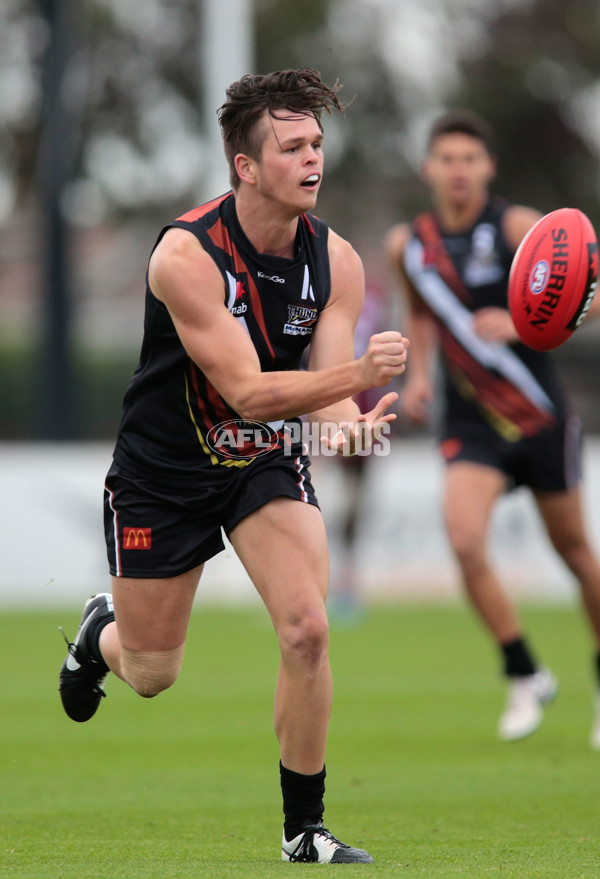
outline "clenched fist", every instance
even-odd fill
[[[371,336],[366,353],[360,359],[362,370],[369,387],[385,386],[394,376],[398,376],[404,371],[407,357],[407,350],[409,342],[401,333],[394,331],[385,331]]]

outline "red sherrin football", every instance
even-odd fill
[[[536,350],[549,350],[557,347],[567,340],[582,322],[592,302],[598,275],[598,246],[593,226],[587,216],[578,209],[562,208],[544,216],[532,227],[519,246],[511,266],[508,291],[509,309],[519,337],[529,347]]]

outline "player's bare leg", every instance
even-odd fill
[[[282,856],[284,860],[346,863],[373,862],[368,852],[342,844],[322,824],[326,745],[332,699],[332,686],[328,647],[328,626],[325,605],[329,572],[327,541],[321,513],[316,507],[280,496],[244,519],[229,535],[232,543],[269,611],[278,638],[281,658],[275,697],[274,724],[281,755],[281,778],[285,817]]]
[[[582,599],[598,649],[600,651],[600,562],[593,551],[585,529],[582,505],[581,491],[577,488],[567,492],[553,493],[535,493],[536,500],[550,538],[555,548],[566,564],[580,583]]]
[[[473,463],[459,461],[447,467],[445,481],[444,514],[449,541],[460,567],[467,594],[476,611],[492,634],[499,643],[509,642],[520,635],[521,627],[515,610],[488,561],[487,546],[490,519],[494,507],[505,488],[505,478],[502,473],[492,468]]]
[[[128,683],[142,696],[152,697],[173,684],[179,674],[193,599],[202,568],[198,567],[177,577],[158,580],[113,578],[113,594],[101,593],[90,598],[86,604],[74,642],[68,642],[69,652],[60,670],[59,689],[64,709],[70,718],[78,722],[85,722],[95,714],[104,694],[104,683],[110,670]]]
[[[567,492],[555,493],[536,493],[536,500],[551,540],[557,551],[579,582],[582,601],[596,645],[595,668],[597,682],[600,677],[600,563],[592,548],[585,528],[581,490],[577,488]],[[590,741],[594,749],[600,749],[600,686],[598,686],[596,697],[596,709]]]
[[[105,626],[100,635],[99,646],[104,659],[110,670],[144,696],[154,696],[174,683],[180,670],[193,601],[203,566],[199,566],[178,576],[160,579],[112,578],[113,598],[116,621]]]
[[[281,660],[275,700],[275,729],[280,745],[282,762],[289,769],[302,774],[315,774],[323,768],[332,697],[332,687],[328,651],[328,628],[325,604],[329,571],[326,535],[321,513],[316,507],[286,498],[276,498],[243,520],[230,535],[233,546],[267,607],[279,640]]]
[[[449,539],[462,573],[467,593],[473,606],[499,645],[504,658],[504,671],[510,683],[507,706],[500,719],[499,734],[502,739],[513,740],[523,738],[536,730],[542,720],[542,705],[553,700],[558,687],[552,674],[546,669],[538,670],[523,637],[521,625],[514,607],[489,563],[487,553],[487,540],[492,511],[505,488],[505,476],[496,469],[474,463],[460,461],[448,466],[446,473],[444,512]]]

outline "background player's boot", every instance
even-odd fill
[[[365,850],[354,848],[343,843],[332,835],[321,823],[316,825],[307,825],[302,832],[292,840],[288,842],[284,833],[282,844],[282,857],[283,861],[311,863],[373,863],[374,859]]]
[[[536,731],[542,721],[543,711],[543,706],[552,702],[558,691],[558,683],[554,675],[547,669],[542,669],[532,675],[510,678],[507,706],[500,719],[498,730],[499,737],[506,741],[512,741],[524,738]]]
[[[61,667],[59,679],[59,690],[64,710],[71,719],[78,722],[85,722],[94,715],[102,698],[106,695],[103,688],[109,669],[99,652],[91,647],[90,633],[98,634],[98,629],[115,619],[111,594],[102,593],[91,597],[86,603],[75,639],[70,643],[61,627],[61,631],[68,647],[68,654]]]

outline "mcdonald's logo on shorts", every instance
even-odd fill
[[[122,541],[123,549],[139,550],[150,549],[152,545],[152,528],[124,527]]]

